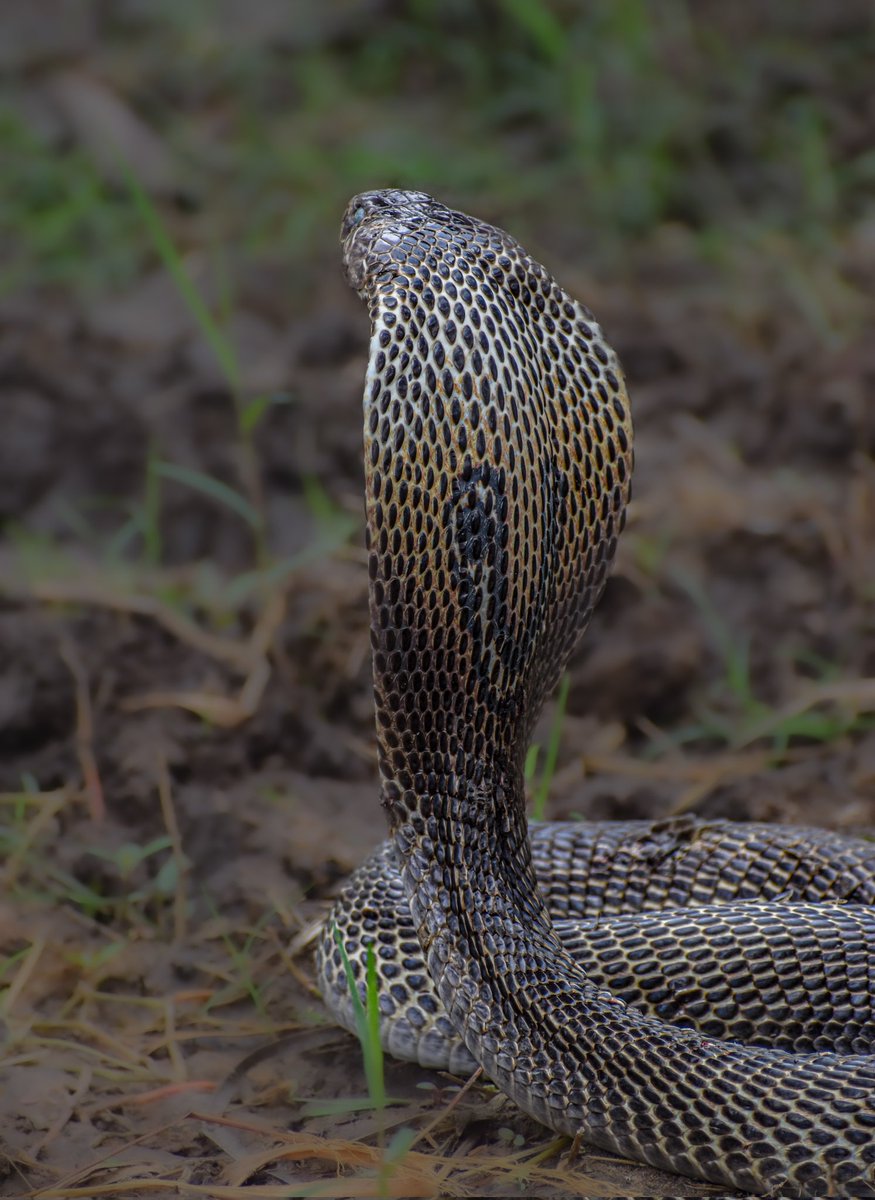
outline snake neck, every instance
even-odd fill
[[[494,963],[488,951],[497,930],[502,929],[508,938],[522,935],[522,931],[558,946],[535,876],[528,834],[521,774],[497,778],[480,764],[466,777],[449,778],[442,789],[427,793],[401,790],[391,781],[383,783],[383,798],[395,848],[412,901],[412,909],[425,949],[436,935],[452,940],[459,961],[483,958],[487,965]]]

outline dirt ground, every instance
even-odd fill
[[[361,511],[361,390],[368,334],[366,314],[343,283],[332,245],[341,210],[327,206],[303,282],[263,253],[233,258],[233,313],[226,330],[242,374],[236,400],[165,261],[148,256],[118,285],[20,282],[0,295],[0,835],[4,860],[0,904],[0,1195],[79,1196],[559,1196],[716,1194],[583,1149],[576,1157],[485,1086],[387,1062],[388,1109],[370,1103],[358,1042],[330,1026],[312,985],[311,934],[337,884],[383,835],[377,798]],[[567,258],[547,210],[526,234],[565,286],[593,308],[623,360],[636,421],[636,494],[618,564],[587,638],[574,659],[547,815],[597,820],[685,813],[875,831],[875,341],[875,223],[863,212],[806,248],[779,234],[709,258],[678,222],[661,222],[616,260]],[[31,49],[16,65],[30,108],[92,76],[96,50],[87,28],[72,50]],[[220,289],[209,259],[190,253],[185,268],[212,304]],[[242,432],[240,397],[266,397]],[[829,99],[842,112],[856,103],[838,80]],[[550,708],[535,739],[545,744],[555,720]],[[112,44],[115,60],[129,49],[123,29]],[[483,216],[506,219],[492,197]]]

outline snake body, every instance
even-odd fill
[[[375,942],[382,976],[383,1043],[406,1056],[465,1069],[475,1061],[523,1109],[552,1128],[660,1168],[759,1194],[875,1197],[875,918],[875,848],[871,843],[782,827],[686,822],[543,826],[529,839],[522,768],[534,721],[581,634],[603,587],[623,523],[631,472],[631,424],[622,372],[596,321],[509,235],[418,192],[387,190],[355,196],[345,214],[341,235],[347,279],[369,306],[372,332],[364,398],[370,612],[381,788],[391,839],[343,890],[317,956],[323,994],[341,1022],[352,1024],[343,962],[332,931],[337,926],[361,982],[364,946]]]

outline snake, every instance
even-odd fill
[[[354,196],[342,218],[341,241],[345,278],[368,307],[371,330],[363,399],[369,611],[381,800],[390,837],[342,888],[316,948],[318,984],[335,1019],[351,1031],[376,966],[381,1043],[397,1056],[462,1072],[477,1067],[525,1112],[561,1134],[669,1172],[759,1195],[875,1197],[875,843],[826,831],[682,816],[651,821],[526,823],[525,761],[535,722],[579,641],[607,580],[629,501],[633,453],[630,407],[622,368],[594,316],[509,234],[418,191],[383,188]]]

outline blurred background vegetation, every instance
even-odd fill
[[[313,264],[331,258],[338,213],[355,190],[389,184],[427,189],[535,238],[546,255],[572,256],[614,270],[635,257],[637,244],[668,226],[684,232],[703,256],[730,264],[739,246],[761,251],[788,238],[823,255],[831,240],[868,216],[875,182],[872,122],[875,23],[869,3],[773,2],[739,7],[705,0],[594,0],[485,0],[263,0],[249,5],[226,0],[116,0],[109,1],[10,6],[2,51],[8,83],[0,105],[2,292],[39,282],[93,289],[120,287],[155,253],[113,157],[112,140],[159,202],[180,242],[229,249],[235,258],[265,258],[284,269],[284,285],[302,301],[313,285]]]
[[[857,673],[868,660],[866,602],[874,586],[860,550],[868,537],[866,448],[874,437],[870,384],[875,253],[875,10],[867,0],[729,6],[716,0],[483,0],[188,0],[18,0],[5,6],[0,101],[0,295],[9,336],[0,347],[0,399],[8,419],[0,450],[0,525],[15,553],[0,562],[30,579],[78,575],[82,555],[118,580],[127,568],[153,573],[120,581],[223,628],[244,628],[303,565],[357,552],[361,505],[358,391],[367,331],[357,302],[342,282],[337,243],[339,216],[355,191],[389,185],[417,187],[510,229],[602,318],[627,370],[637,419],[639,497],[621,553],[620,573],[671,588],[698,611],[717,601],[737,628],[738,703],[749,708],[749,674],[774,683],[772,623],[794,643],[781,652]],[[802,551],[789,535],[767,554],[765,535],[800,524],[832,532]],[[804,631],[789,625],[781,606],[799,603],[795,571],[806,577]],[[661,720],[684,710],[669,682],[654,710]],[[785,580],[772,596],[749,600],[765,569]],[[830,596],[815,592],[824,545],[832,566]],[[155,571],[189,567],[184,579],[154,578]],[[723,678],[725,636],[711,665]],[[735,544],[759,536],[752,551]]]

